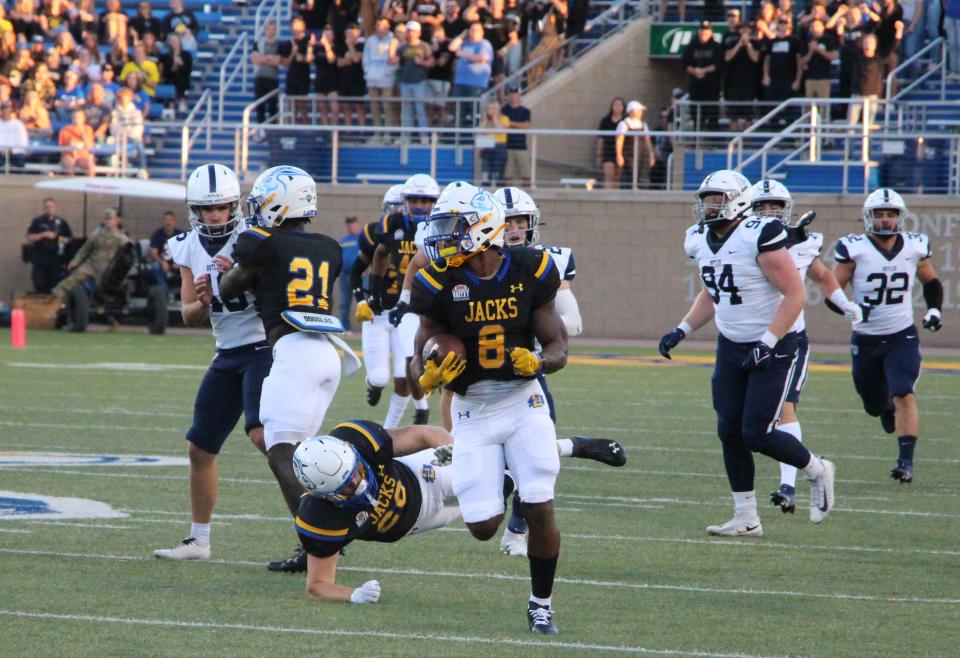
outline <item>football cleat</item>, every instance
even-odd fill
[[[367,384],[367,391],[366,398],[369,406],[376,406],[380,401],[383,389],[382,387],[374,387]]]
[[[156,558],[178,560],[206,560],[210,558],[210,545],[202,546],[197,543],[196,539],[192,537],[188,537],[182,541],[179,545],[171,549],[164,549],[156,550],[152,553]]]
[[[725,524],[707,526],[706,530],[709,534],[719,536],[754,536],[758,537],[763,535],[762,527],[759,518],[755,517],[751,519],[746,519],[735,516]]]
[[[898,459],[895,467],[891,471],[891,477],[902,483],[908,483],[912,482],[912,461]]]
[[[776,506],[780,506],[782,513],[795,513],[795,487],[785,484],[781,484],[779,489],[771,494],[770,499],[772,504]]]
[[[526,537],[525,533],[515,533],[506,528],[500,542],[500,550],[502,554],[510,556],[516,556],[527,557],[527,550]]]
[[[292,573],[301,573],[307,571],[307,554],[302,546],[298,546],[291,557],[283,560],[270,561],[267,566],[268,570],[273,572]]]
[[[887,433],[892,435],[895,431],[895,409],[892,407],[888,407],[879,418],[883,429]]]
[[[627,453],[620,444],[613,440],[579,436],[572,437],[573,447],[572,457],[576,458],[591,459],[615,467],[623,466],[627,460]]]
[[[425,425],[429,424],[430,409],[416,409],[414,414],[413,423],[415,425]]]
[[[544,606],[531,602],[528,602],[528,624],[530,629],[534,634],[545,635],[558,635],[559,631],[553,622],[553,617],[554,613],[550,607]]]
[[[834,493],[835,467],[834,463],[822,458],[824,469],[822,474],[814,480],[809,481],[811,486],[810,499],[810,521],[816,524],[822,523],[834,506]]]

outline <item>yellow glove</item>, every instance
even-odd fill
[[[521,347],[510,350],[510,356],[515,374],[523,376],[535,376],[541,367],[542,361],[541,357],[536,353]]]
[[[374,314],[367,301],[364,300],[357,303],[357,307],[355,313],[355,320],[360,323],[372,321],[374,317]]]
[[[465,370],[467,364],[465,359],[454,352],[449,352],[438,367],[433,359],[426,361],[424,371],[417,381],[425,392],[431,392],[442,386],[448,385]]]

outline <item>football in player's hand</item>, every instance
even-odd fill
[[[424,346],[421,356],[424,363],[432,360],[438,367],[448,353],[453,352],[465,359],[467,358],[466,349],[461,339],[452,334],[437,334],[429,339]]]

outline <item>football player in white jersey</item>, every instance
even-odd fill
[[[792,435],[775,428],[799,359],[797,322],[806,300],[806,290],[787,248],[787,230],[777,218],[750,217],[752,194],[749,181],[736,171],[722,170],[706,176],[696,194],[695,216],[698,223],[687,230],[684,247],[689,257],[697,261],[703,287],[681,323],[661,339],[660,350],[664,357],[687,336],[714,317],[719,331],[712,389],[725,467],[734,498],[735,516],[725,523],[706,527],[709,534],[729,536],[761,536],[762,528],[756,507],[754,451],[803,470],[811,486],[810,518],[813,523],[822,523],[834,505],[834,464],[816,457]]]
[[[861,321],[863,313],[861,307],[847,298],[832,273],[822,261],[819,256],[823,243],[823,234],[806,231],[807,221],[793,225],[793,200],[789,190],[780,182],[768,179],[759,181],[752,187],[752,214],[756,216],[773,217],[781,220],[787,227],[788,250],[795,263],[801,278],[808,277],[817,284],[831,308],[844,315],[846,319],[854,322]],[[776,427],[802,441],[802,432],[796,410],[801,390],[806,380],[809,357],[809,341],[805,328],[804,311],[801,311],[797,324],[799,355],[793,378]],[[780,507],[785,514],[795,512],[795,485],[797,469],[789,464],[780,463],[780,487],[770,495],[771,502]]]
[[[931,252],[928,235],[901,231],[908,208],[901,196],[892,189],[883,188],[870,193],[863,205],[864,234],[841,237],[835,246],[834,255],[837,262],[834,273],[841,286],[852,285],[853,299],[869,307],[861,322],[854,323],[851,344],[854,384],[868,414],[880,418],[883,429],[898,436],[899,456],[890,476],[902,483],[912,482],[913,456],[919,430],[919,417],[915,397],[915,385],[920,375],[921,361],[918,331],[914,325],[912,292],[916,279],[923,283],[923,296],[928,309],[921,323],[925,329],[935,332],[940,330],[943,289],[930,260]]]
[[[171,559],[208,559],[210,555],[210,523],[217,497],[217,453],[243,413],[245,417],[244,429],[255,446],[265,455],[264,434],[259,412],[262,383],[271,368],[271,355],[262,325],[254,307],[253,296],[246,293],[226,298],[220,294],[217,259],[231,254],[238,234],[245,227],[240,212],[240,186],[235,174],[225,165],[209,164],[197,168],[188,179],[186,203],[191,230],[173,237],[167,242],[172,259],[180,267],[182,314],[185,325],[196,326],[210,322],[216,343],[216,354],[197,392],[192,425],[186,435],[188,443],[192,524],[189,536],[174,548],[154,551],[155,557]]]

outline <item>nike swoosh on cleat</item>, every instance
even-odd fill
[[[913,339],[917,337],[914,335],[909,335],[904,337],[907,339]]]
[[[755,530],[760,526],[758,525],[756,526],[747,526],[745,527],[745,531],[750,532]]]

